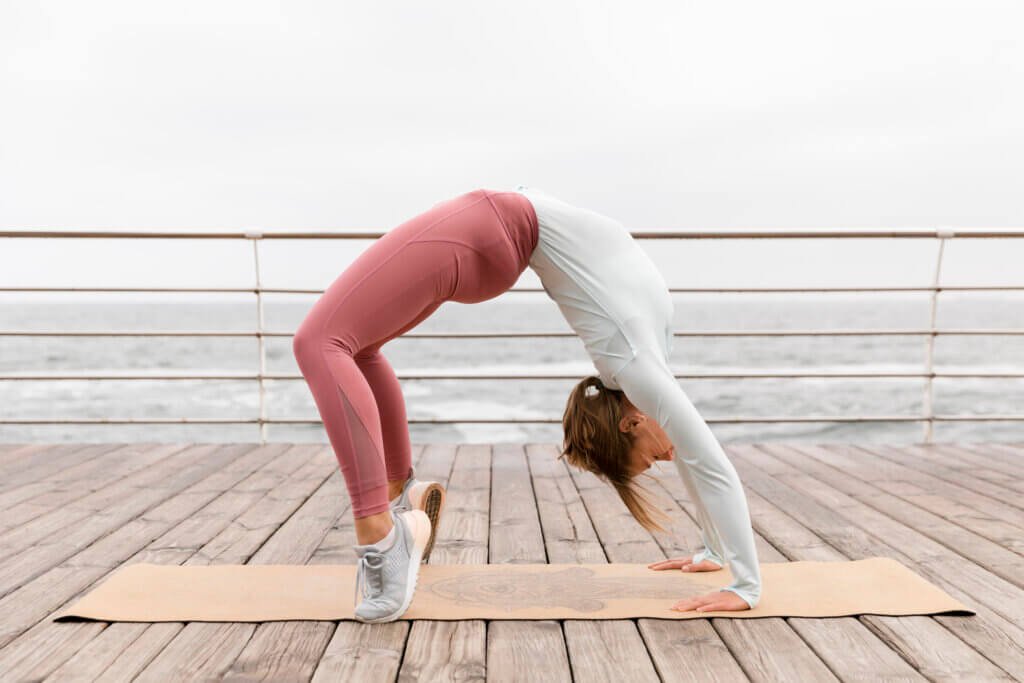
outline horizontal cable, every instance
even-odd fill
[[[936,287],[928,286],[797,287],[728,288],[696,288],[668,287],[670,293],[838,293],[883,292],[1004,291],[1024,291],[1024,285],[965,285]],[[0,292],[95,293],[190,293],[303,294],[316,295],[324,293],[324,289],[255,287],[238,288],[222,287],[50,287],[28,286],[0,286]],[[546,291],[541,287],[513,287],[504,293],[541,293]]]
[[[769,330],[713,330],[673,331],[673,337],[753,337],[842,336],[895,336],[954,335],[1011,336],[1024,335],[1024,327],[1018,328],[976,328],[942,329],[913,328],[907,329],[847,329],[839,330],[817,329]],[[285,338],[294,336],[294,332],[283,331],[231,330],[91,330],[71,331],[49,330],[0,330],[0,337],[142,337],[264,337]],[[470,331],[437,333],[421,332],[410,332],[397,337],[403,339],[433,339],[466,338],[489,339],[512,338],[567,338],[579,336],[573,332],[514,331],[510,332],[484,332]]]
[[[1024,228],[994,228],[980,227],[962,228],[942,227],[892,228],[846,228],[770,229],[743,230],[631,231],[632,237],[639,239],[786,239],[847,238],[1003,238],[1024,237]],[[198,232],[179,230],[147,231],[127,230],[63,230],[41,229],[37,230],[0,230],[0,238],[41,238],[166,239],[252,239],[257,240],[276,239],[283,240],[306,239],[377,239],[388,233],[388,230],[356,231],[260,231],[255,229],[239,231],[210,231]]]
[[[1024,414],[1014,415],[994,415],[940,415],[931,417],[923,416],[888,415],[862,416],[810,416],[800,417],[790,416],[770,417],[760,416],[738,417],[707,417],[703,420],[710,424],[765,423],[811,423],[832,422],[839,423],[862,422],[961,422],[1024,421]],[[293,424],[322,425],[322,420],[294,418],[177,418],[5,418],[0,420],[0,424],[32,424],[36,425],[57,424]],[[499,418],[487,419],[473,418],[433,419],[407,419],[409,424],[562,424],[559,418]]]
[[[674,373],[674,377],[680,379],[755,379],[778,378],[844,378],[848,379],[873,378],[1024,378],[1024,372],[968,372],[784,372],[740,373]],[[221,373],[199,374],[190,373],[168,374],[125,373],[113,374],[83,374],[35,373],[0,374],[0,381],[135,380],[304,380],[303,375],[295,373]],[[413,380],[545,380],[580,379],[588,373],[552,373],[548,374],[520,373],[499,374],[455,373],[438,372],[434,373],[397,373],[398,379]]]

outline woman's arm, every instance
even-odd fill
[[[707,559],[723,564],[727,562],[734,577],[733,583],[724,589],[735,592],[753,608],[759,601],[761,590],[761,578],[747,502],[736,470],[706,423],[701,417],[662,358],[648,349],[640,349],[632,360],[615,373],[615,379],[628,398],[636,407],[660,424],[676,448],[675,464],[695,506],[705,548],[694,560]]]

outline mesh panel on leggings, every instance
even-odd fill
[[[353,472],[355,480],[347,483],[349,491],[360,493],[385,483],[384,481],[378,482],[365,481],[372,469],[366,467],[374,460],[381,463],[380,471],[384,472],[384,459],[371,436],[340,386],[338,392],[344,409],[353,450],[348,456],[354,465]]]

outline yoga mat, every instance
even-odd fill
[[[894,559],[875,557],[855,561],[762,563],[762,598],[756,609],[739,611],[680,612],[669,609],[676,601],[724,587],[732,581],[728,568],[712,572],[686,573],[676,570],[653,571],[644,564],[551,564],[422,565],[414,599],[402,619],[460,620],[466,619],[614,619],[642,617],[681,619],[715,616],[741,618],[777,616],[826,617],[863,614],[896,615],[949,614],[971,615],[976,613]],[[194,566],[135,564],[124,566],[54,619],[144,622],[324,620],[352,619],[356,565],[228,565]]]

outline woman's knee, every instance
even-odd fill
[[[292,345],[293,354],[299,367],[304,373],[309,366],[311,361],[319,355],[319,350],[322,343],[322,336],[306,324],[301,324],[293,336]]]
[[[358,351],[346,335],[326,331],[309,318],[301,323],[293,336],[292,345],[293,354],[301,370],[305,373],[305,369],[323,361],[325,351],[336,353],[340,352],[352,356]]]

